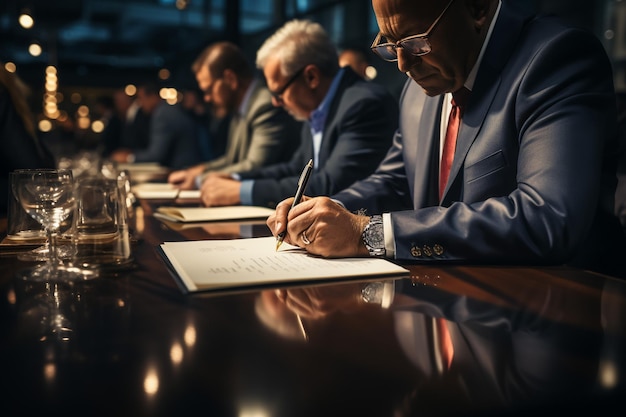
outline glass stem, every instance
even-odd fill
[[[51,229],[47,229],[48,238],[49,246],[49,260],[50,264],[55,266],[57,265],[59,261],[57,252],[56,237],[56,233],[52,230]]]

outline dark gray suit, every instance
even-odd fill
[[[260,168],[271,164],[288,160],[293,154],[299,145],[298,132],[300,124],[281,108],[273,106],[270,91],[258,80],[252,91],[243,115],[233,114],[230,123],[226,148],[224,155],[205,163],[204,168],[205,172],[212,171],[218,171],[229,173]]]
[[[323,131],[318,164],[308,183],[306,194],[310,196],[330,195],[371,174],[383,158],[390,146],[393,133],[397,127],[398,105],[384,87],[363,80],[350,69],[346,68],[330,107],[329,113]],[[303,124],[300,147],[288,162],[272,165],[262,169],[239,173],[242,179],[255,179],[253,190],[253,205],[273,207],[282,200],[294,195],[300,174],[304,166],[313,156],[313,142],[309,122]]]
[[[613,213],[615,185],[615,144],[616,114],[611,65],[600,42],[591,34],[564,26],[554,18],[528,18],[515,13],[505,0],[484,56],[462,122],[448,185],[441,202],[437,198],[437,175],[442,97],[429,97],[412,81],[407,83],[402,95],[400,125],[389,153],[373,176],[334,196],[350,209],[367,208],[369,213],[391,212],[397,260],[436,261],[543,263],[561,263],[574,260],[576,264],[601,269],[618,254],[616,239],[623,238]]]

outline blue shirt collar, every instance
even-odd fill
[[[309,121],[312,133],[314,134],[323,132],[324,127],[331,103],[335,95],[342,77],[346,69],[341,68],[334,77],[329,89],[323,100],[317,108],[311,114]]]

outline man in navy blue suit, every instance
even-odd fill
[[[614,274],[624,274],[623,234],[614,213],[616,134],[616,109],[611,64],[600,42],[591,34],[568,26],[553,17],[532,17],[515,10],[510,2],[495,0],[373,0],[373,6],[380,31],[371,48],[385,60],[397,61],[398,69],[409,77],[402,94],[399,126],[388,154],[374,174],[329,198],[306,199],[289,212],[291,200],[282,201],[267,222],[275,235],[288,228],[285,241],[305,247],[309,252],[328,257],[379,255],[401,261],[435,262],[526,263],[571,264]],[[440,165],[452,93],[469,90],[469,98],[464,107],[449,176],[439,191]]]
[[[397,127],[398,115],[398,104],[384,87],[366,81],[349,68],[339,68],[337,49],[320,24],[304,20],[292,20],[267,39],[257,53],[257,66],[263,70],[274,105],[282,107],[297,120],[304,122],[300,136],[292,139],[300,144],[294,155],[287,161],[251,170],[237,172],[234,179],[227,175],[209,177],[203,182],[201,194],[203,203],[208,206],[241,204],[274,207],[280,201],[294,194],[303,168],[310,159],[314,160],[314,169],[307,187],[308,195],[330,195],[371,174],[382,160],[390,146],[393,133]]]

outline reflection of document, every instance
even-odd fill
[[[182,190],[179,192],[172,184],[166,183],[154,183],[148,182],[135,185],[130,189],[137,198],[146,199],[200,199],[200,190]]]
[[[172,242],[161,244],[162,253],[188,292],[256,285],[283,283],[322,279],[406,275],[408,270],[382,258],[357,258],[327,259],[309,255],[304,250],[285,244],[277,252],[275,237],[244,239]]]
[[[163,206],[156,209],[154,216],[161,219],[178,222],[196,222],[219,221],[232,220],[255,219],[267,219],[275,210],[266,207],[248,206],[203,207],[170,207]]]

